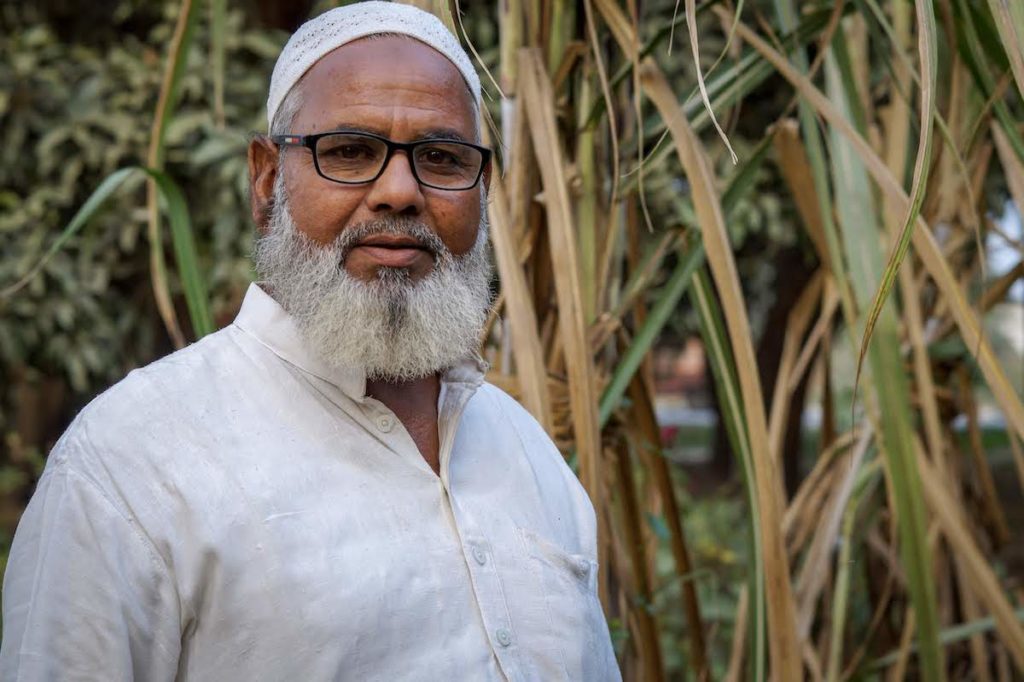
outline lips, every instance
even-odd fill
[[[370,259],[380,266],[401,268],[411,266],[419,259],[426,255],[433,258],[433,251],[420,241],[410,236],[389,234],[370,235],[356,244],[350,254]]]
[[[378,234],[369,236],[358,243],[359,246],[375,246],[385,248],[416,248],[425,249],[426,247],[418,240],[410,236],[405,235],[385,234]]]

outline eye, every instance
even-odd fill
[[[363,158],[371,158],[375,156],[375,151],[367,145],[360,143],[352,143],[350,144],[339,144],[326,150],[327,153],[342,159],[351,160],[355,160]]]
[[[427,147],[420,152],[420,161],[438,167],[444,166],[459,167],[463,165],[462,160],[455,154],[445,149],[437,147]]]

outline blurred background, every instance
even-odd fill
[[[1024,4],[996,0],[688,0],[503,0],[499,2],[420,0],[473,48],[484,85],[487,137],[501,167],[490,194],[495,304],[483,343],[492,381],[521,400],[553,437],[593,498],[600,522],[601,593],[625,679],[1024,679],[1024,406],[1024,262]],[[264,131],[269,72],[289,33],[307,18],[341,3],[306,0],[38,0],[0,4],[0,565],[51,447],[82,406],[127,373],[231,322],[253,275],[245,150],[252,133]]]

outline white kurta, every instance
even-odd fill
[[[482,381],[481,369],[469,363],[444,375],[439,406],[441,476],[434,475],[396,415],[365,393],[362,373],[332,371],[307,351],[286,312],[253,284],[233,325],[128,376],[85,408],[55,447],[15,536],[4,584],[0,680],[183,680],[315,682],[333,680],[616,680],[619,676],[596,590],[595,516],[585,492],[539,425],[510,396]]]

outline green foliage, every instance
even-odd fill
[[[178,2],[147,3],[145,8],[127,0],[103,5],[111,14],[89,17],[99,25],[96,31],[73,31],[73,38],[56,34],[54,26],[27,9],[0,38],[0,260],[0,290],[23,278],[56,243],[65,227],[103,180],[119,169],[144,165],[167,45],[179,7]],[[127,372],[173,350],[154,303],[146,229],[144,174],[134,172],[15,295],[0,299],[0,546],[6,548],[20,507],[30,492],[53,440],[80,407]],[[265,129],[264,104],[269,73],[285,36],[245,27],[245,12],[226,13],[223,125],[216,121],[208,23],[199,21],[181,83],[179,109],[167,129],[166,174],[184,191],[199,259],[195,270],[212,294],[210,309],[218,326],[229,322],[250,280],[251,223],[249,215],[245,150],[250,132]],[[170,284],[180,319],[188,324],[184,286],[171,266]],[[176,262],[175,229],[164,230],[162,247],[170,264]],[[200,330],[185,329],[190,339]]]
[[[139,164],[144,157],[159,83],[163,50],[178,3],[166,3],[163,19],[153,26],[144,42],[127,33],[120,42],[103,46],[61,42],[43,22],[9,32],[0,46],[0,104],[0,250],[0,282],[7,286],[28,271],[57,238],[59,231],[103,178],[119,167]],[[7,377],[63,376],[82,399],[169,349],[151,301],[141,184],[135,177],[16,297],[0,302],[0,373]],[[225,128],[217,128],[212,115],[212,76],[208,68],[206,28],[201,26],[183,78],[181,110],[168,128],[167,170],[185,190],[206,281],[215,295],[212,309],[221,322],[230,315],[250,277],[247,256],[251,246],[244,152],[248,131],[263,128],[260,116],[268,73],[281,38],[243,29],[241,13],[228,14]],[[2,414],[12,415],[12,396],[7,393]],[[0,429],[9,430],[12,423],[3,418]]]

